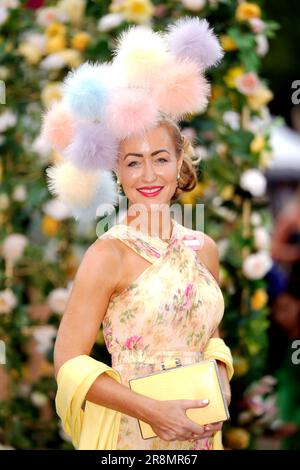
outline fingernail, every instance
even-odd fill
[[[209,402],[209,400],[207,399],[205,399],[200,402],[203,404],[208,404]]]

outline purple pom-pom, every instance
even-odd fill
[[[169,25],[166,36],[171,54],[172,53],[179,58],[189,58],[198,63],[199,66],[204,70],[218,64],[224,55],[224,52],[212,28],[209,27],[209,23],[204,19],[200,19],[196,17],[183,17],[185,18],[180,18],[173,24]]]
[[[114,169],[117,159],[118,143],[116,139],[106,126],[100,123],[94,122],[80,121],[75,124],[75,137],[65,151],[65,156],[76,166],[84,170],[95,170],[97,169],[110,170]]]

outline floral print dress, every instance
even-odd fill
[[[207,343],[222,319],[224,312],[224,299],[218,283],[203,263],[199,261],[195,251],[183,237],[192,235],[199,243],[200,249],[203,239],[203,233],[186,228],[173,219],[173,228],[170,241],[166,242],[157,237],[152,237],[127,225],[116,224],[98,238],[117,238],[142,257],[152,263],[127,288],[110,300],[103,322],[103,332],[106,345],[112,359],[112,367],[119,371],[123,385],[129,387],[129,379],[161,371],[161,361],[172,358],[180,358],[182,365],[192,364],[202,359],[202,355]],[[158,437],[143,439],[141,435],[138,420],[130,416],[122,414],[117,445],[117,449],[152,450],[168,449],[173,450],[211,450],[213,438],[205,438],[193,441],[164,441]]]

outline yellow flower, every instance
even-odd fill
[[[220,194],[223,199],[227,200],[231,200],[233,196],[234,192],[234,186],[232,185],[226,185]]]
[[[73,48],[80,50],[85,50],[90,43],[91,41],[91,37],[88,33],[84,32],[78,32],[72,39],[71,44]]]
[[[66,33],[66,27],[62,24],[58,22],[53,22],[47,27],[46,31],[46,35],[49,37],[53,37],[57,35],[65,35]]]
[[[260,154],[259,161],[259,167],[264,170],[267,167],[271,166],[274,155],[271,151],[264,151]]]
[[[249,368],[249,364],[248,360],[244,357],[240,356],[234,356],[233,354],[233,362],[234,372],[235,376],[242,376],[246,374],[248,372]]]
[[[31,65],[35,65],[40,61],[42,56],[40,50],[32,45],[33,44],[23,43],[18,47],[17,52],[22,56],[23,56],[27,63]]]
[[[125,0],[122,6],[122,12],[126,20],[130,22],[143,23],[147,22],[151,18],[154,13],[154,8],[150,0]]]
[[[252,309],[257,310],[258,310],[264,307],[266,304],[268,300],[268,296],[265,290],[261,288],[256,290],[254,294],[251,299],[251,305]]]
[[[266,105],[272,100],[274,95],[273,94],[270,90],[262,86],[263,87],[259,87],[259,88],[255,94],[247,96],[247,100],[248,104],[252,110],[258,111],[260,108]]]
[[[192,191],[183,193],[180,197],[180,199],[179,199],[181,204],[195,204],[196,200],[196,198],[201,197],[204,195],[206,184],[198,182],[196,186]]]
[[[53,82],[48,84],[44,87],[44,88],[41,93],[41,100],[45,107],[50,107],[53,102],[57,100],[61,100],[62,98],[62,85],[58,82]]]
[[[235,16],[238,21],[246,21],[252,18],[261,16],[261,11],[260,7],[256,4],[248,2],[244,2],[240,4],[239,4],[236,10],[236,14]]]
[[[231,88],[235,88],[236,87],[236,83],[235,82],[237,78],[238,77],[243,74],[244,74],[244,68],[242,67],[236,66],[238,67],[234,67],[230,68],[224,78],[224,80],[227,86]]]
[[[250,435],[245,429],[239,428],[233,428],[226,432],[226,441],[228,446],[233,449],[245,449],[249,446],[250,440]]]
[[[46,45],[46,49],[49,54],[61,51],[61,50],[65,49],[67,43],[66,38],[64,35],[56,35],[56,36],[49,38]]]
[[[250,145],[250,149],[252,153],[259,153],[264,149],[266,144],[265,137],[262,135],[258,135],[251,141]]]
[[[233,39],[230,36],[223,34],[221,35],[220,36],[220,42],[222,47],[225,51],[229,51],[236,50],[237,48],[237,46]]]
[[[78,50],[70,49],[67,48],[59,52],[59,54],[62,59],[69,67],[70,68],[77,68],[83,62],[83,58],[81,54]]]
[[[211,88],[211,97],[210,102],[211,102],[215,100],[221,96],[223,95],[223,88],[220,86],[216,85],[212,85]]]
[[[56,235],[58,230],[59,225],[59,221],[58,221],[47,215],[45,215],[42,220],[42,231],[45,235],[52,236]]]

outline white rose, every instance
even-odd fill
[[[33,142],[31,146],[31,150],[39,155],[46,164],[50,159],[51,149],[51,145],[39,134]]]
[[[52,23],[56,21],[61,22],[65,22],[69,19],[67,14],[56,7],[44,7],[46,8],[41,8],[37,10],[36,15],[36,21],[38,25],[45,27],[49,26]]]
[[[53,198],[46,203],[44,204],[43,209],[46,214],[52,218],[59,221],[63,220],[69,217],[70,217],[70,211],[68,207],[61,201],[57,198]]]
[[[28,240],[26,236],[22,234],[11,234],[5,238],[2,244],[2,254],[4,258],[13,262],[16,262],[23,254],[23,252],[25,248],[28,244]]]
[[[234,130],[236,130],[240,129],[240,117],[238,113],[234,111],[226,111],[223,115],[223,121],[228,125]]]
[[[8,288],[0,292],[0,314],[3,314],[10,313],[17,304],[17,298],[11,289]]]
[[[269,254],[265,251],[261,251],[250,255],[243,260],[242,270],[246,278],[254,280],[255,279],[261,279],[268,273],[272,266],[273,262]]]
[[[55,327],[51,325],[41,325],[43,326],[38,326],[33,329],[33,336],[37,343],[36,348],[37,351],[44,354],[49,350],[52,345],[52,341],[53,339],[56,335],[57,331]]]
[[[18,202],[23,202],[26,200],[27,194],[27,190],[25,186],[20,184],[14,188],[14,190],[12,196],[13,200],[17,201]]]
[[[8,15],[8,10],[5,8],[1,6],[0,7],[0,26],[5,23],[8,18],[9,14]]]
[[[17,117],[16,116],[10,109],[6,110],[0,115],[0,132],[4,132],[5,131],[10,127],[14,127],[17,121]]]
[[[44,70],[57,70],[63,68],[66,64],[64,59],[62,55],[58,52],[50,54],[47,57],[40,62],[40,68]]]
[[[267,230],[263,227],[259,227],[255,228],[254,233],[255,245],[258,250],[266,250],[270,249],[270,236]]]
[[[182,3],[185,8],[191,11],[200,11],[204,8],[206,4],[206,0],[181,0]]]
[[[112,30],[119,26],[124,20],[124,16],[120,13],[109,13],[111,14],[107,14],[100,18],[97,25],[97,29],[102,32],[107,32]]]
[[[50,308],[53,312],[62,313],[64,312],[69,296],[69,290],[64,288],[57,288],[50,292],[47,299],[47,303]]]
[[[40,392],[36,391],[31,393],[31,400],[33,404],[37,407],[41,407],[45,405],[48,401],[48,397],[44,394]]]
[[[256,51],[259,56],[264,56],[268,53],[269,49],[269,45],[268,40],[266,36],[262,34],[256,35],[256,38],[255,38],[257,46],[256,47]]]
[[[261,225],[262,221],[261,215],[257,212],[253,212],[251,215],[250,219],[251,223],[253,226],[257,226]]]
[[[240,186],[245,190],[250,192],[252,196],[259,197],[263,196],[265,194],[267,182],[265,177],[259,170],[255,169],[250,169],[241,174],[240,181]]]

